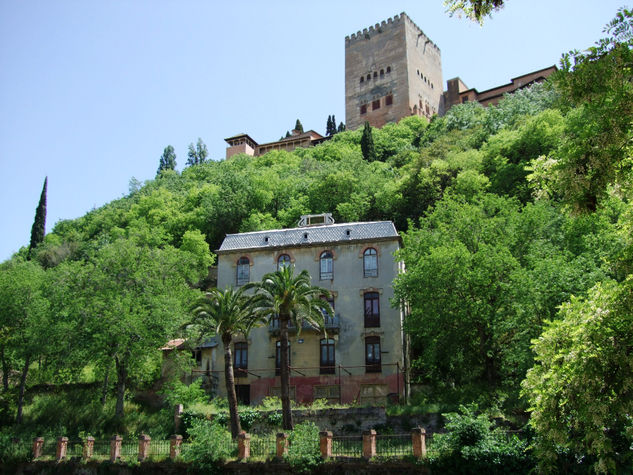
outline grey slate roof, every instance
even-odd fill
[[[345,223],[274,230],[261,231],[227,235],[224,240],[218,252],[226,252],[239,250],[293,247],[297,247],[317,244],[341,242],[348,242],[383,239],[400,239],[394,225],[391,221],[381,221],[379,222],[367,222]]]

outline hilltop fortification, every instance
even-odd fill
[[[442,112],[442,94],[443,86],[441,56],[440,50],[404,12],[400,14],[362,30],[345,38],[345,86],[346,124],[348,129],[356,129],[367,121],[373,126],[380,127],[389,122],[398,120],[409,115],[417,115],[429,118],[433,115]]]

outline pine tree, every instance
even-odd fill
[[[344,123],[342,122],[341,121],[338,127],[337,132],[342,132],[346,130],[346,127]]]
[[[189,143],[187,166],[197,165],[205,162],[207,158],[208,154],[208,150],[206,144],[199,137],[195,147],[195,149],[193,143]]]
[[[287,131],[285,137],[286,138],[290,137],[291,135],[289,131]]]
[[[159,176],[163,170],[174,170],[176,166],[176,155],[173,146],[169,145],[165,149],[160,159],[159,166],[157,172],[157,176]]]
[[[305,132],[302,125],[299,119],[297,119],[296,122],[294,129],[298,131],[300,134]]]
[[[376,160],[376,156],[373,138],[372,129],[369,122],[365,122],[365,123],[361,140],[361,148],[363,156],[365,160],[371,162]]]
[[[30,242],[27,254],[27,259],[30,260],[32,256],[32,252],[44,239],[45,232],[46,212],[47,188],[47,176],[45,178],[39,202],[36,211],[33,226],[32,224]]]

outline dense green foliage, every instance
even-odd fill
[[[192,427],[189,428],[189,442],[183,447],[182,454],[183,460],[191,463],[193,467],[202,470],[206,473],[222,473],[220,463],[235,455],[231,438],[231,434],[218,423],[204,420],[202,421],[194,421]]]
[[[460,413],[449,413],[445,415],[447,421],[445,427],[446,433],[434,435],[432,447],[429,459],[429,464],[432,469],[441,473],[486,473],[490,474],[521,473],[531,473],[535,466],[535,461],[528,449],[527,443],[519,438],[514,434],[507,433],[494,425],[486,414],[476,414],[476,406],[460,406]]]
[[[623,9],[605,31],[609,36],[587,51],[564,56],[561,69],[548,83],[527,88],[486,109],[475,103],[462,104],[430,122],[411,116],[396,124],[337,133],[319,146],[290,152],[274,151],[258,158],[240,155],[225,161],[206,160],[206,151],[192,148],[192,162],[181,172],[176,171],[174,149],[166,148],[156,180],[131,183],[130,194],[76,219],[58,222],[26,261],[27,248],[0,266],[0,354],[3,378],[0,412],[3,422],[20,414],[30,386],[43,382],[63,383],[86,381],[97,384],[91,402],[125,421],[128,390],[146,388],[158,377],[161,344],[179,335],[191,306],[208,286],[207,270],[225,234],[295,226],[301,214],[331,212],[337,222],[392,219],[406,244],[399,254],[408,271],[395,281],[396,304],[406,301],[411,312],[404,323],[411,343],[413,379],[425,388],[418,402],[449,407],[476,401],[483,408],[494,407],[516,421],[531,418],[537,456],[543,468],[591,465],[595,471],[615,471],[629,463],[633,428],[631,420],[631,275],[633,271],[632,138],[633,97],[632,14]],[[519,447],[509,443],[501,450],[520,458]],[[485,436],[483,452],[502,443]],[[116,381],[117,404],[107,403]],[[484,423],[471,414],[475,429]],[[26,426],[31,413],[23,412]]]
[[[296,473],[301,473],[312,472],[322,461],[319,445],[319,428],[312,422],[307,421],[297,425],[291,433],[289,437],[290,445],[286,459]]]

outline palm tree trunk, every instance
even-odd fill
[[[27,355],[25,359],[23,370],[21,375],[19,388],[17,414],[16,421],[17,425],[22,423],[23,415],[23,407],[25,388],[26,380],[30,363],[30,355]]]
[[[229,409],[230,416],[231,432],[233,439],[241,432],[241,428],[238,411],[238,405],[235,387],[233,367],[232,354],[230,345],[232,340],[230,335],[223,335],[222,338],[224,349],[225,377],[226,386]]]
[[[290,401],[289,386],[290,371],[289,364],[288,339],[288,329],[289,315],[280,315],[280,356],[281,390],[282,412],[283,421],[282,424],[284,430],[292,430],[293,428],[292,414]]]

